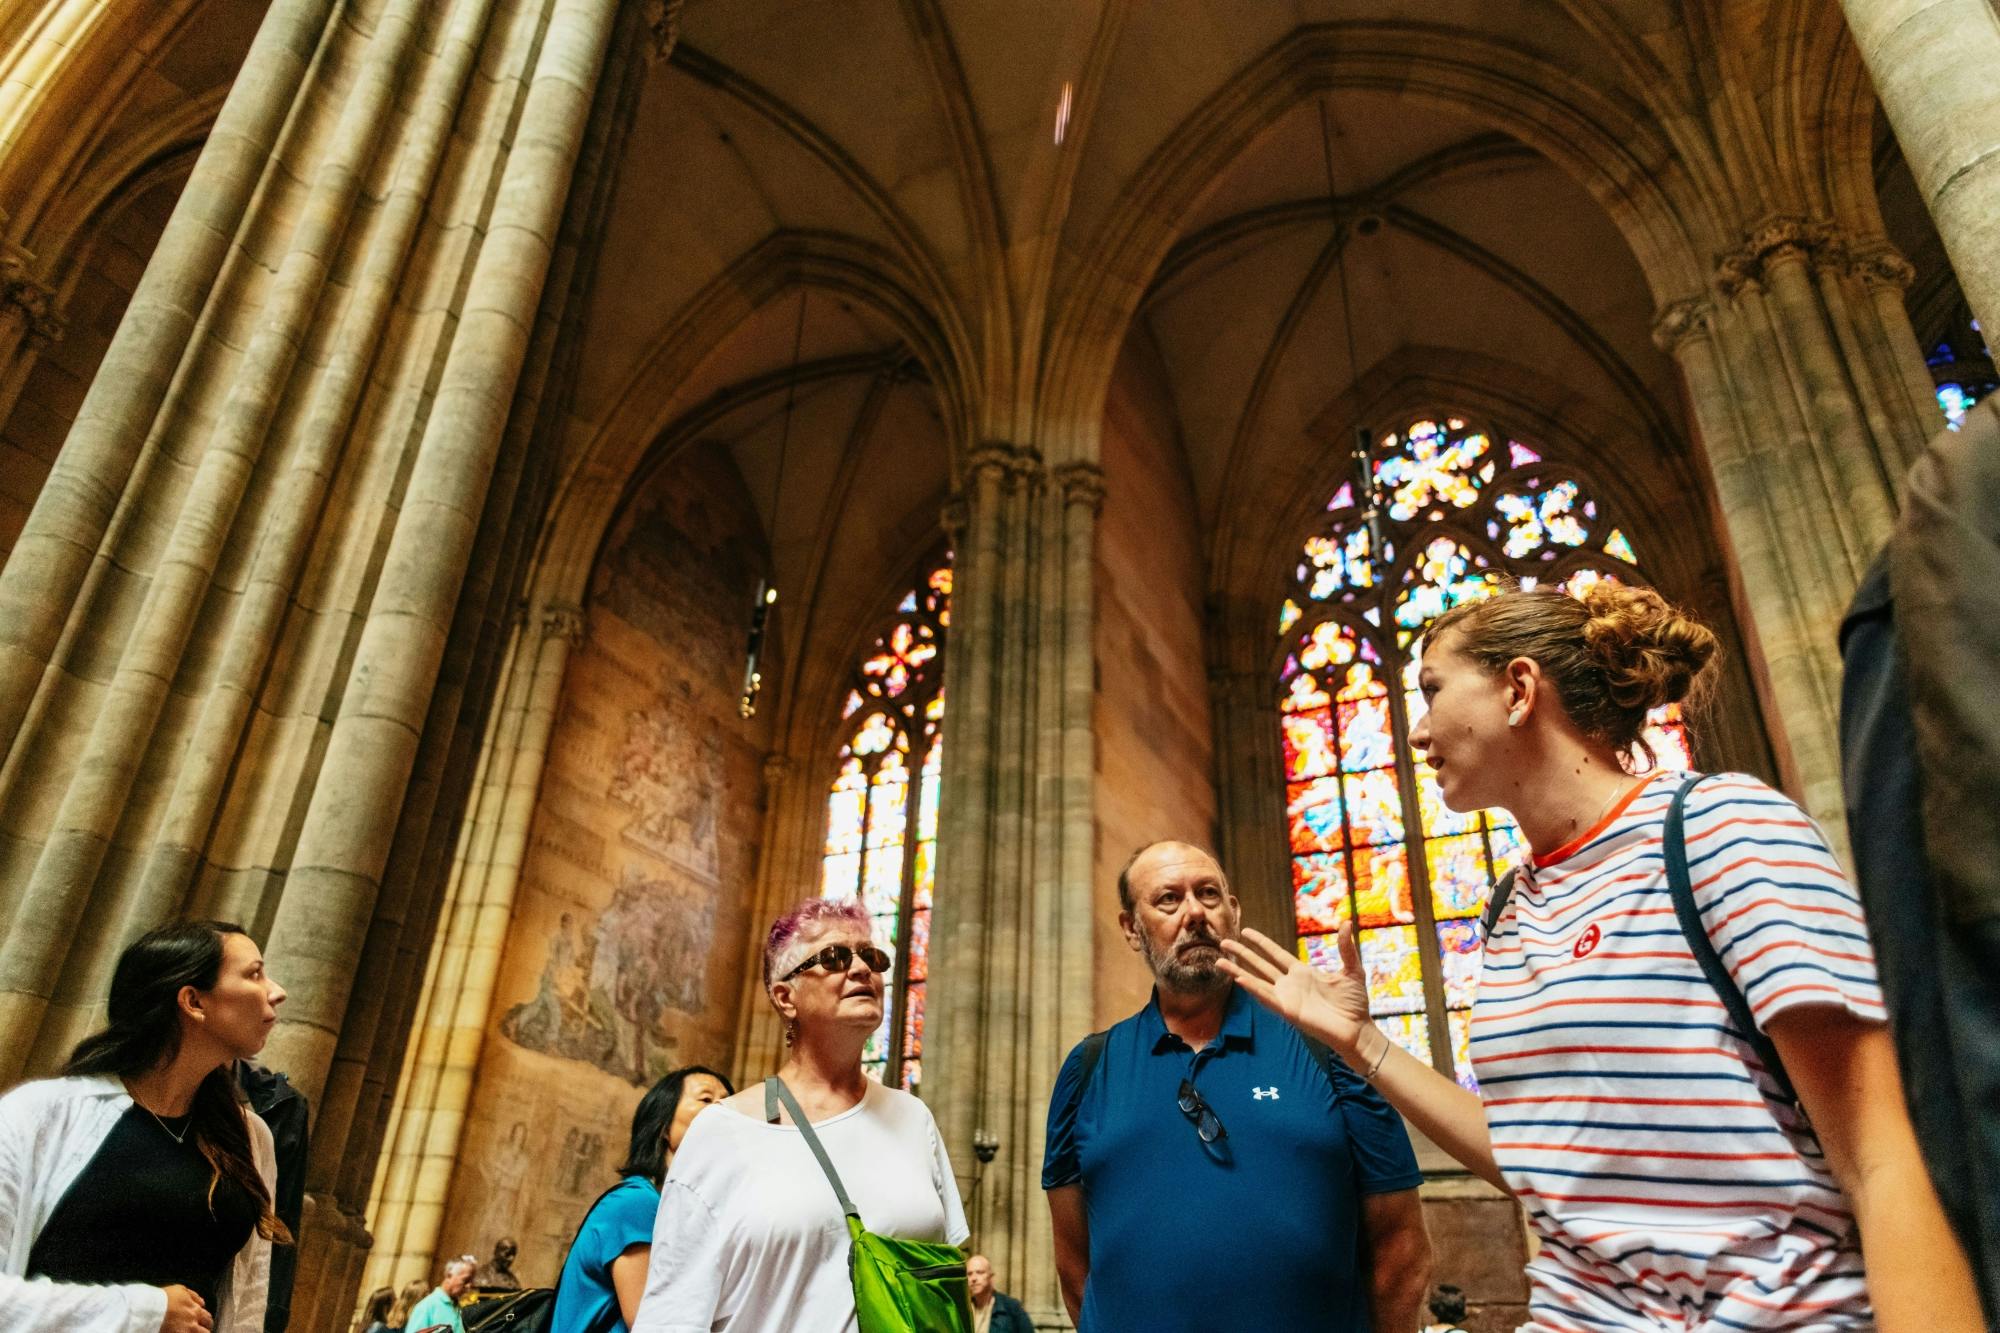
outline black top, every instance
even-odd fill
[[[173,1136],[186,1132],[190,1117],[159,1119],[135,1103],[118,1121],[55,1208],[30,1253],[26,1275],[67,1282],[111,1284],[184,1285],[197,1293],[212,1314],[216,1309],[218,1290],[234,1259],[253,1232],[259,1213],[251,1194],[227,1177],[218,1179],[190,1136],[178,1144]]]

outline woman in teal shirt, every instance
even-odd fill
[[[702,1066],[688,1066],[668,1073],[643,1098],[635,1111],[626,1161],[619,1169],[623,1179],[598,1199],[585,1218],[559,1276],[550,1333],[626,1333],[646,1286],[653,1231],[668,1163],[696,1113],[734,1093],[728,1078]]]

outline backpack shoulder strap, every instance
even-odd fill
[[[1517,871],[1511,868],[1499,879],[1492,892],[1482,917],[1481,934],[1482,945],[1492,934],[1511,897],[1517,877]]]
[[[1081,1062],[1078,1076],[1066,1112],[1072,1120],[1090,1083],[1096,1069],[1101,1060],[1108,1037],[1108,1029],[1095,1031],[1087,1035],[1078,1045]]]
[[[1689,796],[1705,775],[1695,775],[1682,782],[1668,806],[1663,833],[1663,849],[1669,890],[1682,934],[1708,982],[1721,1000],[1737,1033],[1749,1044],[1791,1105],[1799,1107],[1798,1098],[1774,1044],[1759,1028],[1749,1002],[1728,971],[1713,944],[1693,893],[1685,839],[1685,808]]]

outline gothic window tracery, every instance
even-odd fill
[[[920,1082],[930,916],[935,869],[944,718],[944,658],[950,620],[952,572],[948,556],[906,594],[858,662],[843,707],[843,739],[829,793],[822,865],[823,896],[860,899],[873,919],[875,936],[895,957],[894,971],[886,986],[883,1023],[863,1050],[864,1069],[877,1079],[915,1092]]]
[[[1376,1020],[1399,1045],[1474,1087],[1468,1055],[1469,1015],[1481,963],[1478,921],[1491,885],[1521,855],[1519,832],[1504,811],[1452,813],[1408,736],[1424,711],[1414,651],[1426,625],[1449,607],[1493,594],[1505,578],[1579,592],[1599,579],[1646,582],[1636,550],[1582,473],[1544,458],[1541,450],[1461,417],[1420,418],[1377,440],[1368,461],[1379,502],[1380,559],[1352,482],[1338,487],[1302,551],[1277,619],[1283,654],[1278,696],[1299,954],[1318,968],[1338,969],[1335,931],[1354,918]],[[1656,710],[1646,739],[1659,766],[1690,768],[1688,739],[1676,708]]]

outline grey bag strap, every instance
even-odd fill
[[[848,1195],[820,1140],[792,1094],[779,1077],[771,1076],[765,1082],[767,1119],[775,1121],[777,1117],[777,1107],[780,1102],[792,1118],[794,1125],[800,1131],[831,1186],[845,1215],[859,1218],[858,1211]]]

